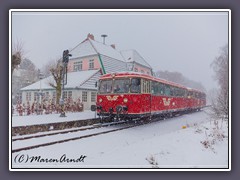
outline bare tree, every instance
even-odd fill
[[[61,96],[62,80],[62,75],[63,69],[62,64],[60,60],[53,62],[50,64],[52,65],[48,64],[49,73],[50,72],[53,77],[54,81],[55,82],[49,82],[49,85],[55,89],[56,91],[56,104],[59,104],[59,101]]]
[[[18,41],[14,43],[13,42],[12,48],[11,63],[11,73],[13,74],[14,69],[16,69],[21,62],[23,58],[24,51],[23,50],[23,43],[19,41]]]
[[[19,63],[17,71],[14,71],[12,77],[12,87],[13,103],[16,103],[17,99],[17,94],[20,93],[20,89],[33,83],[37,81],[38,79],[38,72],[35,65],[34,64],[31,60],[24,58],[23,60],[22,58],[20,65]]]
[[[41,69],[40,72],[41,70],[41,72],[44,76],[45,77],[51,76],[52,75],[50,71],[51,68],[55,68],[57,65],[57,59],[56,61],[57,57],[56,59],[48,61]]]
[[[225,47],[220,48],[220,53],[215,59],[212,63],[211,66],[213,69],[215,73],[215,77],[214,75],[215,80],[217,80],[219,86],[219,90],[215,92],[217,93],[216,94],[215,98],[212,99],[212,109],[216,116],[221,117],[228,117],[229,100],[228,81],[228,67],[229,63],[228,56],[228,45],[223,46]]]

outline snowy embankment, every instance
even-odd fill
[[[228,168],[228,129],[227,122],[219,120],[217,124],[210,120],[207,114],[203,111],[153,123],[112,133],[84,139],[28,150],[12,154],[12,162],[13,168]],[[86,156],[83,162],[66,162],[66,159],[77,159],[82,156]],[[37,157],[40,159],[31,161],[25,158]],[[23,162],[15,161],[22,156]],[[185,130],[182,126],[186,126]]]
[[[79,120],[90,119],[95,118],[95,112],[89,111],[91,110],[87,110],[83,112],[70,113],[66,113],[66,117],[60,117],[60,114],[56,114],[38,115],[20,116],[13,116],[12,119],[12,127],[23,126],[35,125],[42,124],[54,123],[61,122],[66,122],[70,121]]]

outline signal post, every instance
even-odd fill
[[[68,84],[67,83],[67,66],[69,61],[69,57],[73,55],[69,54],[69,50],[64,50],[63,53],[62,65],[61,68],[62,68],[61,75],[62,82],[61,91],[61,97],[59,103],[61,107],[61,110],[60,117],[66,117],[66,115],[64,109],[64,98],[63,94],[64,90],[64,85]]]

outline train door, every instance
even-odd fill
[[[142,89],[141,87],[142,91],[142,96],[141,100],[142,104],[142,113],[146,114],[151,113],[151,94],[150,90],[151,92],[150,80],[144,79],[142,79]]]

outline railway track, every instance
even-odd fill
[[[55,132],[45,134],[37,135],[28,136],[24,137],[16,138],[12,139],[12,142],[17,141],[30,139],[34,138],[38,138],[46,136],[51,136],[59,134],[63,134],[76,132],[81,131],[95,129],[97,128],[110,126],[120,124],[126,123],[124,122],[119,122],[115,123],[111,123],[99,124],[100,125],[96,124],[91,126],[92,127],[80,128],[72,130],[67,130]]]
[[[77,137],[70,138],[66,139],[60,140],[44,143],[31,146],[24,147],[15,149],[12,150],[12,153],[18,152],[20,151],[33,149],[41,147],[43,147],[55,144],[63,143],[65,142],[77,140],[91,137],[100,135],[109,133],[119,131],[130,128],[135,127],[140,125],[128,125],[130,126],[118,128],[100,132],[89,134]],[[35,138],[33,137],[32,137],[30,138]],[[39,135],[38,137],[40,137]],[[29,137],[28,139],[30,139]]]
[[[41,147],[43,147],[51,145],[58,144],[62,143],[76,140],[83,139],[104,134],[106,134],[131,128],[159,121],[165,119],[174,118],[172,117],[179,116],[179,114],[174,115],[176,116],[166,117],[155,117],[150,120],[152,121],[143,121],[145,122],[139,121],[141,123],[128,124],[128,126],[99,132],[89,134],[71,138],[58,140],[40,144],[29,146],[13,149],[12,148],[12,153],[15,153],[20,151],[33,149]],[[59,132],[45,134],[39,135],[31,136],[20,138],[13,139],[12,141],[19,141],[36,138],[40,138],[46,136],[51,136],[61,134],[72,133],[80,131],[96,129],[97,128],[110,126],[122,124],[126,124],[126,122],[119,122],[115,123],[111,123],[101,124],[90,127],[72,130]]]
[[[41,147],[43,147],[56,144],[72,141],[82,139],[100,135],[109,133],[119,131],[126,129],[132,128],[138,126],[139,126],[150,123],[151,122],[144,122],[138,123],[134,122],[129,125],[128,126],[110,130],[94,133],[81,136],[77,137],[70,138],[61,140],[54,141],[40,144],[29,146],[13,149],[12,148],[12,153],[15,153],[20,151],[33,149]],[[126,122],[125,122],[121,121],[123,122],[109,123],[101,124],[86,128],[79,129],[66,131],[61,132],[51,133],[40,135],[31,136],[27,137],[13,139],[13,141],[19,141],[36,138],[40,138],[46,136],[59,135],[57,134],[73,133],[79,131],[90,130],[102,127],[104,127],[122,124],[126,124]],[[155,122],[155,120],[150,121],[153,122]]]

